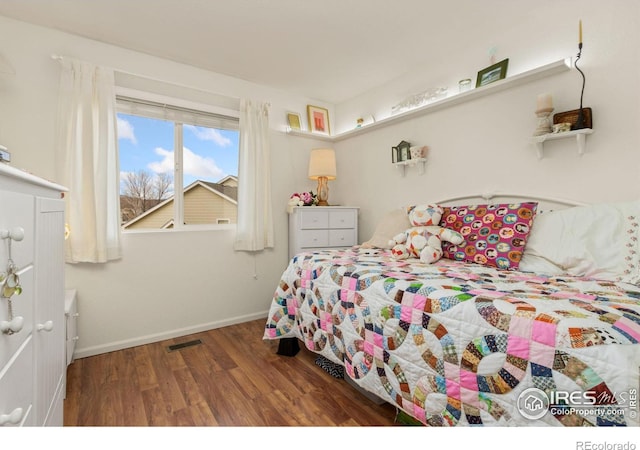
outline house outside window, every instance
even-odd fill
[[[123,230],[158,230],[215,227],[224,224],[235,224],[237,219],[238,160],[239,144],[238,118],[212,112],[130,97],[117,96],[118,112],[117,116],[120,171],[121,175],[120,195]]]

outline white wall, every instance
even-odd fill
[[[592,108],[594,133],[587,137],[586,154],[578,156],[575,140],[546,142],[544,158],[539,161],[530,138],[538,123],[534,113],[538,93],[552,93],[556,112],[578,109],[582,79],[576,69],[402,122],[361,134],[335,144],[338,152],[338,179],[331,183],[332,193],[337,191],[340,203],[360,206],[360,235],[363,241],[372,234],[376,222],[384,212],[397,206],[440,199],[472,192],[505,191],[528,193],[586,201],[610,201],[640,198],[640,93],[639,32],[640,3],[632,0],[615,0],[611,2],[589,1],[541,2],[537,17],[498,31],[494,36],[479,36],[477,42],[468,42],[468,51],[463,55],[452,55],[448,61],[437,61],[434,80],[429,78],[432,72],[428,66],[336,107],[337,129],[343,131],[352,128],[356,117],[370,113],[390,116],[390,107],[406,94],[446,83],[447,79],[439,75],[450,68],[449,88],[457,93],[457,80],[463,77],[475,78],[475,72],[486,65],[487,48],[494,44],[498,49],[498,59],[510,58],[510,75],[577,54],[578,22],[582,18],[584,44],[580,67],[587,74],[583,106]],[[425,175],[418,175],[417,169],[408,169],[405,177],[391,165],[390,148],[403,140],[430,147]]]
[[[12,165],[48,179],[56,179],[54,149],[60,65],[51,58],[52,53],[72,57],[102,65],[206,92],[271,101],[272,184],[276,233],[276,248],[254,256],[232,250],[233,231],[213,231],[124,234],[124,256],[120,261],[97,265],[83,264],[66,266],[66,286],[78,290],[79,312],[79,337],[77,355],[84,356],[258,317],[265,317],[281,273],[287,262],[287,226],[286,203],[292,191],[313,188],[313,183],[305,178],[309,150],[315,145],[314,141],[284,135],[285,110],[305,112],[306,104],[322,104],[314,100],[294,97],[286,93],[225,76],[12,20],[0,16],[0,50],[17,71],[15,75],[0,75],[0,141],[12,152]]]

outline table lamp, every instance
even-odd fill
[[[318,206],[328,206],[328,180],[336,180],[336,165],[335,152],[333,149],[321,148],[312,149],[310,157],[308,173],[309,178],[318,181],[317,190]]]

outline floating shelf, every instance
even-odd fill
[[[382,119],[370,124],[331,136],[297,130],[290,130],[286,133],[296,136],[333,142],[339,141],[389,125],[463,103],[488,95],[555,74],[570,70],[572,66],[572,61],[570,57],[552,63],[517,74],[481,87],[458,93],[411,110]]]
[[[548,141],[575,137],[577,143],[578,155],[583,155],[586,147],[586,135],[594,133],[592,128],[582,129],[559,133],[551,133],[539,136],[536,136],[532,139],[536,146],[538,159],[542,159],[544,155],[544,142]]]
[[[425,168],[426,158],[415,158],[417,159],[412,159],[400,162],[393,163],[398,169],[402,171],[402,175],[405,176],[407,166],[411,167],[412,166],[418,166],[419,173],[420,175],[424,174]]]

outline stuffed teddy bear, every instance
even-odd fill
[[[407,212],[412,227],[394,237],[389,243],[393,257],[398,260],[406,259],[411,257],[420,258],[421,262],[429,264],[436,262],[443,256],[442,241],[447,241],[456,245],[460,244],[465,240],[459,232],[438,226],[444,210],[439,205],[413,205],[407,208]]]

